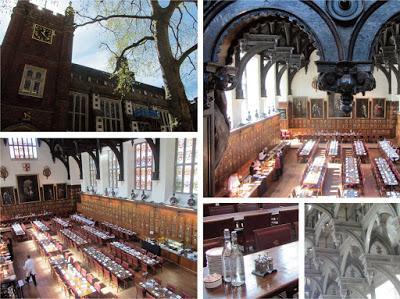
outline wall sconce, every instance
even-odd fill
[[[192,194],[190,194],[187,204],[192,207],[193,206],[196,204],[196,200],[194,199],[194,195]]]
[[[5,166],[1,166],[0,170],[0,174],[1,178],[5,181],[9,174],[7,168]]]
[[[48,178],[51,174],[51,170],[50,169],[48,166],[45,166],[43,170],[43,174],[46,178],[47,180]]]
[[[143,189],[141,196],[141,200],[144,201],[146,201],[144,200],[148,198],[148,195],[145,194],[144,190]]]
[[[175,193],[173,193],[173,194],[170,198],[169,200],[171,205],[175,205],[178,204],[179,200],[175,197]]]

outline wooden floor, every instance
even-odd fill
[[[24,263],[28,254],[33,258],[37,273],[36,277],[37,287],[31,282],[23,287],[24,298],[66,298],[62,286],[58,284],[51,276],[50,268],[45,259],[36,249],[33,240],[18,242],[14,239],[13,243],[14,253],[14,264],[17,280],[24,279],[25,275],[23,268]],[[165,261],[162,271],[153,276],[162,280],[162,284],[170,283],[177,286],[179,290],[183,291],[194,298],[196,298],[197,290],[197,275],[178,266],[170,262]],[[111,292],[121,298],[137,298],[136,288],[133,286],[121,291],[121,288],[117,294],[117,289],[102,281],[101,277],[96,277],[107,286],[102,291],[105,293]],[[74,259],[79,261],[86,266],[78,252],[70,248],[69,249],[73,254]],[[52,238],[59,239],[55,234]]]
[[[282,177],[277,181],[272,183],[264,195],[266,197],[288,197],[294,188],[300,185],[300,181],[306,167],[306,163],[298,163],[296,154],[298,146],[298,144],[294,144],[295,148],[290,148],[287,153],[284,159],[284,168]],[[323,197],[336,197],[337,193],[337,188],[340,187],[341,181],[341,163],[329,163],[323,190]],[[376,183],[371,170],[371,163],[361,164],[363,174],[365,178],[364,191],[364,197],[379,197],[379,194]],[[368,142],[367,147],[368,147],[371,161],[374,157],[381,156],[377,147],[377,144],[369,144]],[[316,155],[323,154],[327,143],[320,143]],[[351,148],[352,144],[342,144],[342,148]]]

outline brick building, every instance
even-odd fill
[[[68,7],[64,15],[56,14],[49,10],[40,8],[26,0],[19,0],[13,11],[10,22],[1,47],[1,130],[6,131],[171,131],[172,118],[168,111],[168,104],[164,97],[164,89],[138,82],[128,97],[124,99],[114,93],[116,83],[109,73],[72,63],[72,58],[74,27],[74,13],[72,8]]]

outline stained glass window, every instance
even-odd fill
[[[197,194],[198,190],[197,173],[197,154],[196,139],[177,139],[176,146],[176,156],[175,179],[175,193],[188,193]]]
[[[37,159],[37,143],[36,139],[32,138],[9,138],[8,141],[9,148],[10,154],[11,159],[15,160],[22,159],[20,160],[27,159]]]
[[[148,191],[152,189],[152,172],[153,158],[151,149],[147,142],[142,142],[144,143],[139,143],[135,145],[135,185],[135,189],[140,190],[148,190]]]
[[[109,187],[115,189],[113,188],[118,188],[118,183],[120,171],[119,163],[114,153],[110,148],[108,151],[108,160],[109,180]]]

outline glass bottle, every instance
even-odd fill
[[[232,276],[231,279],[231,285],[237,287],[243,285],[245,282],[245,277],[244,260],[243,255],[238,246],[237,239],[237,235],[236,231],[233,231],[231,235],[232,244],[231,263]]]
[[[230,238],[230,233],[229,229],[224,229],[224,238],[225,242],[224,247],[222,254],[222,265],[223,269],[222,270],[223,278],[226,283],[230,283],[231,281],[231,260],[232,246]]]

